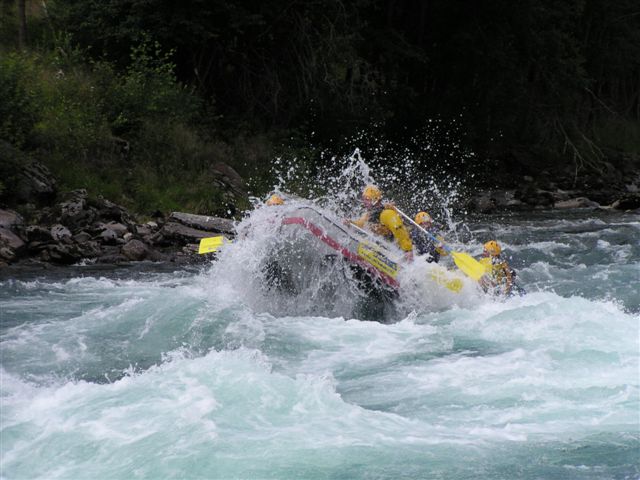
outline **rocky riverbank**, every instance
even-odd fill
[[[640,154],[633,154],[611,151],[607,153],[607,161],[603,161],[599,166],[599,171],[582,172],[572,171],[569,167],[557,168],[550,165],[548,169],[538,170],[539,159],[532,158],[528,169],[521,168],[519,173],[511,171],[510,165],[527,165],[526,158],[502,158],[502,166],[486,178],[494,178],[495,185],[476,190],[466,201],[464,206],[470,211],[482,213],[492,213],[504,211],[523,211],[535,209],[567,209],[584,208],[611,209],[627,211],[640,209]]]
[[[104,198],[90,199],[85,190],[77,190],[69,193],[64,201],[42,211],[36,222],[27,222],[21,214],[9,209],[0,210],[0,264],[23,262],[37,263],[74,264],[82,261],[113,264],[144,260],[174,262],[197,262],[202,256],[196,255],[200,238],[222,235],[231,239],[234,231],[233,221],[229,219],[178,212],[173,212],[166,218],[160,214],[151,221],[140,223],[126,209]]]
[[[56,181],[46,167],[33,162],[12,177],[11,197],[0,204],[0,267],[15,263],[50,264],[70,265],[82,262],[117,264],[126,262],[147,260],[159,262],[199,262],[207,257],[197,254],[198,245],[201,238],[221,235],[230,238],[234,235],[233,219],[174,212],[166,216],[160,212],[153,213],[150,220],[140,221],[124,207],[102,197],[92,197],[84,188],[60,195],[57,190]],[[231,167],[225,166],[226,175],[220,175],[219,187],[229,191],[228,199],[233,200],[246,195],[245,185]]]

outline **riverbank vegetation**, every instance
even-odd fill
[[[572,176],[575,184],[623,170],[640,153],[640,11],[633,0],[572,0],[568,2],[490,2],[359,0],[355,3],[332,0],[254,2],[131,0],[44,1],[2,0],[0,35],[0,136],[28,157],[45,163],[59,179],[64,189],[85,188],[143,212],[178,209],[207,213],[220,207],[221,194],[212,189],[211,165],[223,161],[255,181],[251,188],[260,195],[269,185],[270,162],[278,155],[304,155],[317,162],[325,147],[338,154],[359,131],[374,132],[369,138],[385,138],[418,150],[425,146],[411,141],[430,119],[457,123],[462,143],[483,161],[485,180],[506,183],[521,175]],[[12,187],[4,178],[4,192]]]

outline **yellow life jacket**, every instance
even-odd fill
[[[506,261],[496,257],[482,257],[479,261],[485,268],[486,274],[493,287],[499,286],[505,289],[503,293],[508,294],[511,288],[511,271]]]
[[[395,239],[400,248],[404,251],[411,251],[413,247],[409,233],[405,227],[399,214],[393,209],[380,206],[364,213],[361,217],[356,220],[352,220],[353,224],[361,228],[367,228],[374,233],[390,240]]]
[[[413,247],[409,233],[405,227],[399,214],[394,209],[386,208],[380,214],[380,223],[390,231],[400,248],[404,251],[411,251]]]

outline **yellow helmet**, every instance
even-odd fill
[[[266,202],[267,207],[268,206],[282,205],[285,203],[284,202],[283,198],[276,194],[272,194]]]
[[[382,194],[380,190],[377,186],[373,185],[367,185],[364,189],[362,195],[363,199],[375,203],[381,200]]]
[[[430,215],[426,212],[422,211],[418,213],[417,213],[414,220],[416,224],[430,223],[428,224],[432,223],[432,219]]]
[[[488,253],[488,254],[492,256],[496,256],[500,255],[501,251],[501,248],[499,244],[494,240],[493,240],[486,242],[484,245],[484,251]]]

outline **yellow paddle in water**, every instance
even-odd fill
[[[434,269],[431,273],[431,277],[433,281],[455,293],[457,293],[463,288],[463,284],[462,279],[456,278],[449,280],[447,277],[447,270],[444,268]]]
[[[461,271],[471,278],[477,281],[486,273],[485,267],[470,255],[463,252],[452,251],[451,248],[446,245],[404,213],[395,207],[396,211],[399,213],[422,232],[435,242],[440,244],[441,247],[451,255],[455,263]]]
[[[223,236],[217,236],[215,237],[201,238],[199,246],[198,254],[202,254],[215,252],[226,243],[230,243],[230,240]]]

